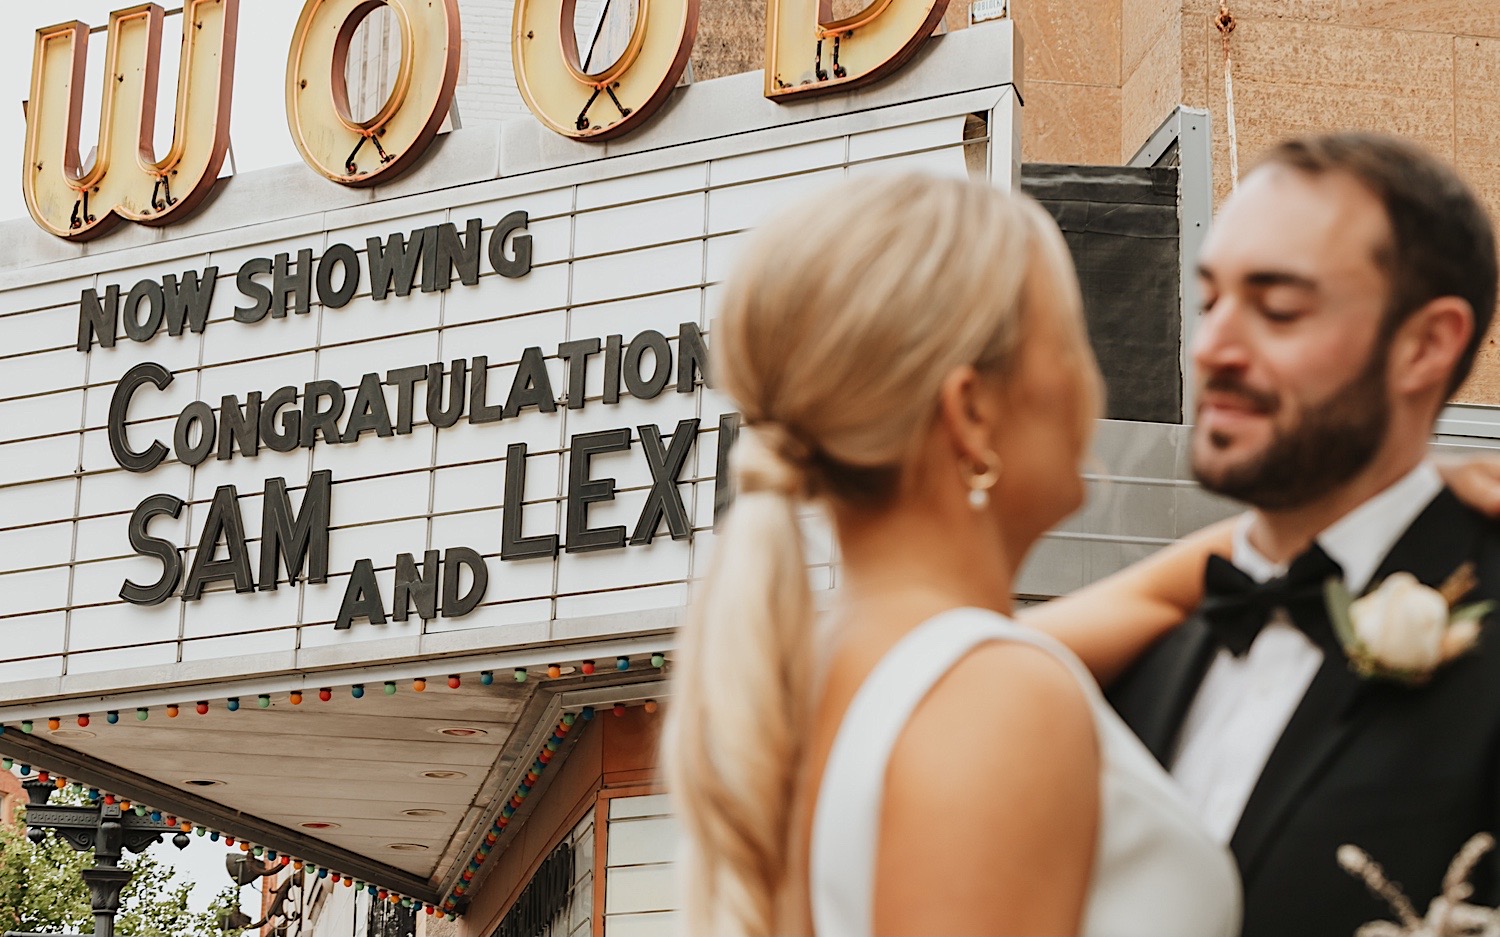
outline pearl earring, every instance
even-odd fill
[[[989,490],[997,483],[1001,470],[1001,463],[996,453],[990,452],[986,457],[984,470],[973,475],[969,481],[970,491],[968,496],[969,504],[976,512],[985,510],[989,504]]]

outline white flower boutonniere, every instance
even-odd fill
[[[1477,585],[1472,564],[1463,565],[1438,590],[1422,584],[1408,572],[1395,572],[1362,598],[1354,599],[1341,579],[1333,578],[1326,583],[1325,596],[1332,624],[1355,672],[1366,678],[1386,679],[1415,686],[1427,682],[1437,669],[1473,649],[1479,638],[1481,621],[1497,604],[1490,600],[1455,607],[1455,603]]]

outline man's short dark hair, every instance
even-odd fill
[[[1417,310],[1438,297],[1457,296],[1467,301],[1474,313],[1474,333],[1452,375],[1446,392],[1451,395],[1466,380],[1495,312],[1497,271],[1495,238],[1488,213],[1470,188],[1449,164],[1415,144],[1393,136],[1371,133],[1347,132],[1298,137],[1282,142],[1261,156],[1260,165],[1281,165],[1313,175],[1344,173],[1359,182],[1383,204],[1393,238],[1376,259],[1389,275],[1391,294],[1382,331],[1387,339]]]

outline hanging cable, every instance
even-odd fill
[[[1231,187],[1237,189],[1239,173],[1237,133],[1234,107],[1230,37],[1236,26],[1236,20],[1228,8],[1227,0],[1221,0],[1219,13],[1213,22],[1221,35],[1224,60],[1224,76],[1227,134],[1228,132]]]

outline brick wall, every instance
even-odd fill
[[[1231,38],[1232,74],[1240,164],[1243,168],[1255,154],[1281,137],[1301,132],[1350,128],[1394,132],[1415,140],[1454,163],[1483,196],[1493,214],[1500,213],[1500,4],[1487,0],[1229,0],[1237,24]],[[1212,112],[1216,195],[1221,199],[1230,189],[1222,40],[1211,24],[1219,0],[1181,0],[1183,101]],[[1492,329],[1470,383],[1458,396],[1465,402],[1500,404],[1500,345]]]

